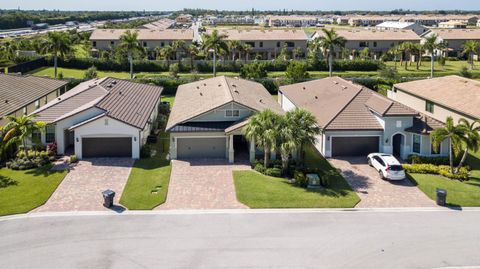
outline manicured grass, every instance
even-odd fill
[[[161,97],[161,101],[164,102],[169,102],[170,104],[170,109],[173,105],[174,99],[175,99],[175,95],[164,95],[162,96]]]
[[[451,206],[480,206],[480,152],[474,152],[476,153],[471,153],[467,159],[467,163],[471,168],[470,180],[463,182],[453,180],[436,175],[416,174],[411,174],[409,175],[413,182],[416,182],[419,189],[423,191],[427,196],[434,200],[436,199],[436,189],[441,188],[447,190],[447,203]]]
[[[333,180],[330,187],[326,189],[316,190],[310,190],[292,185],[285,179],[266,176],[254,171],[234,171],[233,173],[237,196],[239,201],[252,208],[353,208],[360,200],[356,193],[350,187],[343,177],[338,176]],[[307,166],[320,168],[323,172],[334,169],[312,146],[306,148],[305,161]]]
[[[23,171],[16,171],[4,168],[0,169],[0,215],[5,215],[25,213],[44,204],[49,198],[66,175],[67,171],[49,171],[51,166],[45,166],[47,167]]]
[[[86,70],[81,69],[63,68],[58,68],[58,73],[62,73],[64,78],[71,78],[82,79]],[[129,72],[98,71],[98,76],[101,77],[112,77],[122,79],[128,79],[129,77]],[[45,67],[33,71],[33,72],[29,73],[36,76],[41,76],[54,77],[54,68],[52,67]]]
[[[168,151],[169,143],[168,134],[162,133],[159,137],[158,142],[151,147],[157,152],[154,157],[137,160],[134,165],[120,200],[120,203],[131,210],[148,210],[152,209],[166,201],[171,170],[170,161],[166,160],[166,155]]]

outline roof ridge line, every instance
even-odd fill
[[[352,103],[359,94],[363,91],[363,87],[361,87],[355,95],[345,104],[342,108],[331,120],[327,122],[323,128],[324,129],[326,129],[340,114],[344,111],[346,107]]]

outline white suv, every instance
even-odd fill
[[[367,156],[368,164],[377,170],[379,174],[382,179],[397,180],[403,180],[405,177],[405,171],[400,163],[393,155],[380,153],[372,153]]]

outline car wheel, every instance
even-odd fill
[[[380,169],[379,171],[379,175],[382,180],[385,180],[385,177],[382,171]]]
[[[368,165],[371,167],[373,167],[372,163],[370,158],[367,158]]]

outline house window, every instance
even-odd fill
[[[253,48],[255,47],[255,42],[245,42],[245,44],[246,44]]]
[[[416,153],[420,154],[421,146],[421,136],[417,134],[413,134],[413,147],[412,151],[415,153]]]
[[[24,107],[22,112],[23,112],[24,115],[27,115],[27,107]]]
[[[401,128],[402,126],[402,121],[401,120],[397,120],[396,122],[396,126],[397,128]]]
[[[263,48],[263,42],[259,42],[259,47]]]
[[[47,125],[45,128],[46,139],[46,143],[51,143],[55,142],[55,125]]]
[[[369,47],[369,42],[361,41],[363,42],[359,42],[359,47],[364,48],[365,47]]]
[[[36,130],[33,130],[31,135],[31,139],[33,143],[37,144],[41,143],[41,135],[40,131]]]
[[[144,48],[145,47],[147,47],[147,42],[145,40],[143,43]]]
[[[427,112],[434,113],[434,103],[430,101],[426,101],[425,109]]]
[[[281,42],[277,42],[277,47],[280,48],[281,46]]]
[[[93,47],[95,48],[97,45],[96,41],[93,41],[92,44]]]
[[[377,42],[375,40],[373,43],[373,47],[377,47]]]
[[[292,48],[296,45],[295,44],[294,42],[286,42],[287,46],[287,47]]]
[[[111,41],[110,44],[111,45],[113,46],[115,43],[114,41]]]
[[[225,116],[228,117],[239,117],[240,113],[239,114],[239,110],[226,110],[225,112]]]
[[[37,110],[40,106],[40,100],[36,100],[35,103],[35,107]]]
[[[430,152],[431,155],[437,155],[441,153],[441,143],[435,148],[433,144],[434,143],[431,143],[431,147]]]
[[[160,46],[163,47],[164,47],[165,44],[163,43],[165,42],[161,42]]]

